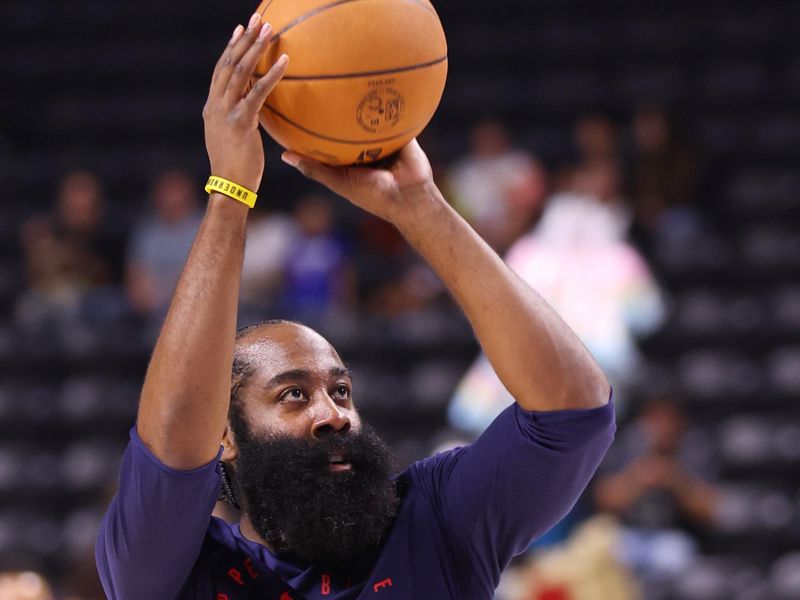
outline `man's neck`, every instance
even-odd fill
[[[241,533],[245,539],[259,544],[266,547],[274,553],[275,549],[267,542],[263,538],[258,532],[247,515],[243,511],[239,524]]]

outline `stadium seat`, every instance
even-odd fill
[[[73,442],[65,451],[61,462],[60,473],[68,490],[76,491],[99,490],[109,481],[113,479],[118,471],[119,464],[122,454],[122,448],[119,442],[113,444],[104,441],[89,440]]]
[[[776,350],[767,357],[766,362],[766,368],[768,381],[771,389],[777,393],[790,397],[800,395],[800,346],[789,346],[780,348]]]
[[[766,460],[772,454],[772,438],[771,421],[750,415],[739,415],[727,419],[721,425],[719,431],[719,442],[722,456],[728,463],[749,465],[757,464]]]
[[[769,294],[769,314],[772,322],[772,326],[778,331],[789,332],[795,333],[800,331],[800,286],[784,286],[776,289]]]
[[[694,397],[711,401],[723,401],[753,395],[761,390],[763,377],[758,365],[742,355],[714,350],[695,350],[683,354],[676,363],[676,367],[679,379],[684,389]]]
[[[800,597],[800,552],[794,551],[785,554],[776,559],[770,570],[771,600],[793,600]]]

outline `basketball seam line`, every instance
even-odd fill
[[[281,30],[274,35],[273,38],[281,36],[304,21],[323,12],[340,5],[365,0],[338,0],[336,1],[319,7],[309,12],[302,15],[289,23]],[[410,0],[425,9],[427,11],[438,17],[435,12],[428,7],[416,0]]]
[[[438,64],[447,60],[447,55],[427,62],[401,67],[371,71],[340,74],[299,75],[284,76],[282,80],[315,80],[340,79],[375,76],[415,70],[424,68]],[[261,77],[261,74],[256,75]]]
[[[319,7],[309,12],[304,14],[287,24],[283,29],[276,33],[274,37],[279,37],[304,21],[327,10],[343,4],[359,1],[364,1],[362,0],[338,0],[336,1]]]
[[[349,140],[341,139],[324,135],[304,127],[293,121],[278,111],[273,107],[265,103],[264,107],[289,124],[298,129],[308,134],[321,139],[338,143],[357,145],[364,145],[390,141],[396,139],[416,130],[419,127],[414,127],[407,129],[392,136],[384,138],[367,140]]]
[[[418,5],[422,8],[433,14],[438,17],[438,15],[435,10],[430,6],[423,2],[419,0],[410,0],[414,3]]]
[[[260,14],[263,20],[264,15],[269,7],[273,4],[274,0],[269,0],[260,12]]]

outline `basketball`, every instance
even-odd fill
[[[274,39],[256,71],[256,77],[264,74],[282,52],[291,57],[287,73],[268,98],[260,113],[260,122],[269,135],[285,148],[328,164],[339,165],[375,162],[395,152],[423,130],[432,117],[442,96],[447,72],[447,44],[442,26],[434,7],[426,0],[263,0],[258,10],[264,22],[272,24]]]

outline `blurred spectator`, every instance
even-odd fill
[[[366,300],[365,309],[370,314],[390,318],[422,312],[431,307],[439,298],[443,297],[445,289],[441,281],[431,269],[420,260],[411,259],[398,269],[380,286],[371,292]]]
[[[568,540],[558,546],[534,553],[527,565],[521,568],[507,571],[502,578],[498,596],[504,600],[640,600],[642,596],[639,585],[615,555],[621,534],[620,527],[610,518],[599,516],[591,519],[577,528]]]
[[[573,131],[573,139],[579,154],[579,164],[597,161],[613,161],[617,159],[619,152],[619,135],[616,125],[607,117],[601,114],[586,114],[577,119]]]
[[[0,573],[0,599],[5,600],[54,600],[53,594],[49,585],[41,575],[33,572],[8,572],[6,573]]]
[[[358,273],[359,299],[363,310],[372,315],[393,316],[418,307],[419,302],[412,290],[403,283],[409,270],[413,269],[421,262],[396,228],[388,222],[369,214],[364,214],[360,220],[355,232],[358,245],[355,257]]]
[[[698,217],[692,206],[695,192],[697,173],[695,150],[683,140],[673,118],[663,108],[656,106],[642,106],[634,116],[632,126],[633,150],[630,181],[631,199],[635,214],[636,223],[645,237],[657,236],[684,237],[695,232],[698,226]]]
[[[99,578],[95,561],[94,551],[86,554],[82,561],[70,565],[70,568],[65,586],[67,591],[62,600],[107,600]]]
[[[660,291],[645,261],[634,247],[625,241],[627,217],[620,203],[612,200],[619,197],[619,178],[611,162],[594,162],[579,169],[573,176],[574,193],[559,193],[550,200],[538,225],[511,248],[506,258],[508,265],[545,298],[576,333],[600,364],[614,386],[618,412],[622,412],[627,387],[633,382],[640,360],[634,337],[654,330],[663,321],[665,309]],[[478,434],[513,400],[482,355],[466,375],[456,391],[449,411],[453,426]]]
[[[619,237],[624,238],[628,227],[630,218],[622,194],[622,175],[617,161],[613,159],[596,159],[590,161],[586,161],[572,172],[569,182],[569,191],[575,194],[596,200],[603,206],[605,210],[613,214],[619,225]]]
[[[444,296],[444,287],[441,281],[410,247],[394,226],[368,214],[361,222],[357,232],[360,243],[357,256],[361,306],[367,314],[390,319],[424,311]]]
[[[471,131],[469,155],[459,161],[452,167],[447,175],[446,187],[456,208],[495,249],[503,253],[531,224],[541,209],[547,186],[546,173],[538,161],[528,152],[513,146],[508,132],[502,124],[493,120],[486,120],[477,124]]]
[[[284,310],[293,318],[312,320],[340,312],[346,312],[353,307],[355,288],[355,274],[348,255],[348,249],[335,232],[331,204],[325,196],[309,195],[299,199],[294,212],[297,233],[289,250],[284,268],[284,280],[283,299]]]
[[[25,326],[35,326],[48,319],[65,320],[77,317],[87,296],[118,281],[119,245],[104,227],[104,207],[101,184],[93,173],[86,171],[74,171],[67,174],[60,183],[54,209],[51,213],[36,215],[23,224],[21,239],[27,276],[27,292],[20,297],[17,309],[18,320]]]
[[[168,306],[202,217],[200,212],[195,182],[187,173],[177,170],[171,170],[163,173],[156,179],[152,194],[153,213],[135,227],[128,249],[127,264],[127,293],[130,304],[134,311],[142,315],[160,317]]]
[[[295,247],[298,234],[297,226],[293,218],[287,214],[276,212],[266,213],[256,209],[251,212],[247,225],[247,240],[243,265],[241,297],[243,303],[255,309],[268,312],[273,306],[283,284],[284,268],[289,259],[289,252]]]
[[[62,551],[61,556],[66,566],[58,583],[60,593],[59,600],[106,600],[97,569],[94,549],[96,534],[106,508],[113,498],[118,486],[116,477],[107,480],[104,486],[93,494],[93,504],[86,503],[78,510],[69,515],[64,523],[63,532],[66,544]],[[91,453],[99,453],[105,451],[99,447],[91,448]],[[119,464],[115,460],[115,466]]]
[[[619,135],[617,127],[608,117],[597,113],[590,113],[579,117],[575,122],[572,132],[572,140],[576,153],[575,162],[557,172],[554,186],[557,191],[574,191],[575,177],[580,171],[586,171],[589,165],[614,165],[614,169],[618,170],[619,156]]]
[[[686,567],[696,551],[695,535],[716,525],[722,494],[711,481],[715,468],[712,454],[701,435],[690,432],[686,418],[671,397],[656,397],[646,401],[636,421],[620,435],[601,466],[594,488],[594,496],[598,509],[619,517],[626,528],[621,547],[624,560],[648,582],[676,574]]]

